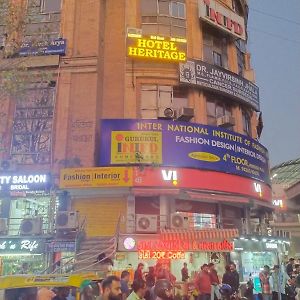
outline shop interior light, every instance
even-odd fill
[[[241,235],[240,240],[244,240],[246,239],[242,236]]]
[[[258,242],[258,239],[254,238],[251,238],[252,241],[254,241]]]
[[[264,238],[263,237],[262,242],[267,242],[267,240],[268,239]]]

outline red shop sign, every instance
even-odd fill
[[[150,240],[148,241],[138,241],[137,246],[137,251],[223,251],[228,252],[233,251],[234,247],[233,243],[226,240],[220,241],[200,241],[196,240],[186,241],[180,241],[176,240],[172,241]]]
[[[141,250],[139,251],[138,252],[138,257],[140,260],[149,259],[154,259],[158,260],[165,259],[185,259],[185,252],[181,251],[155,251],[145,250]]]

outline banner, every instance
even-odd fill
[[[223,68],[203,62],[199,60],[189,60],[185,63],[180,63],[180,83],[185,84],[198,86],[202,88],[210,90],[232,97],[249,105],[257,111],[260,111],[259,92],[259,88],[253,83],[238,75]]]
[[[101,127],[100,166],[119,165],[139,165],[143,164],[155,166],[182,167],[189,168],[204,169],[239,175],[248,177],[268,183],[270,182],[269,177],[268,152],[266,148],[253,139],[248,137],[223,128],[192,123],[163,120],[114,119],[109,120],[102,120]]]

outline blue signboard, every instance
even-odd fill
[[[19,53],[20,56],[24,56],[43,55],[65,55],[66,51],[66,39],[52,39],[54,40],[41,41],[36,43],[32,42],[23,43],[21,46]]]
[[[159,165],[163,166],[205,169],[228,173],[248,177],[268,183],[270,182],[269,175],[269,162],[267,149],[255,140],[247,136],[243,135],[218,127],[185,122],[172,121],[166,120],[111,119],[109,120],[102,120],[101,125],[100,166],[119,165],[136,165],[143,164],[156,166]]]

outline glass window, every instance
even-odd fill
[[[180,2],[176,2],[172,1],[171,3],[170,12],[171,16],[177,18],[181,18],[185,19],[185,4]]]
[[[241,40],[237,40],[235,43],[236,46],[237,56],[238,70],[238,74],[241,76],[243,76],[244,71],[245,67],[245,55],[246,51],[245,42]]]
[[[222,55],[219,53],[215,51],[213,51],[213,61],[214,65],[217,65],[221,67],[223,66],[222,61]]]
[[[244,133],[250,136],[251,136],[251,118],[249,113],[245,111],[242,111],[243,128]]]
[[[159,0],[158,2],[159,14],[162,15],[169,15],[169,0]]]
[[[219,101],[220,97],[217,98],[219,99],[214,99],[214,97],[210,95],[207,98],[207,103],[206,101],[207,107],[207,121],[208,125],[217,125],[217,120],[219,117],[228,116],[232,116],[232,109],[231,105],[230,105],[224,101]],[[229,127],[229,129],[233,130],[233,127]]]
[[[61,0],[41,0],[41,12],[43,13],[60,12],[61,8]]]

